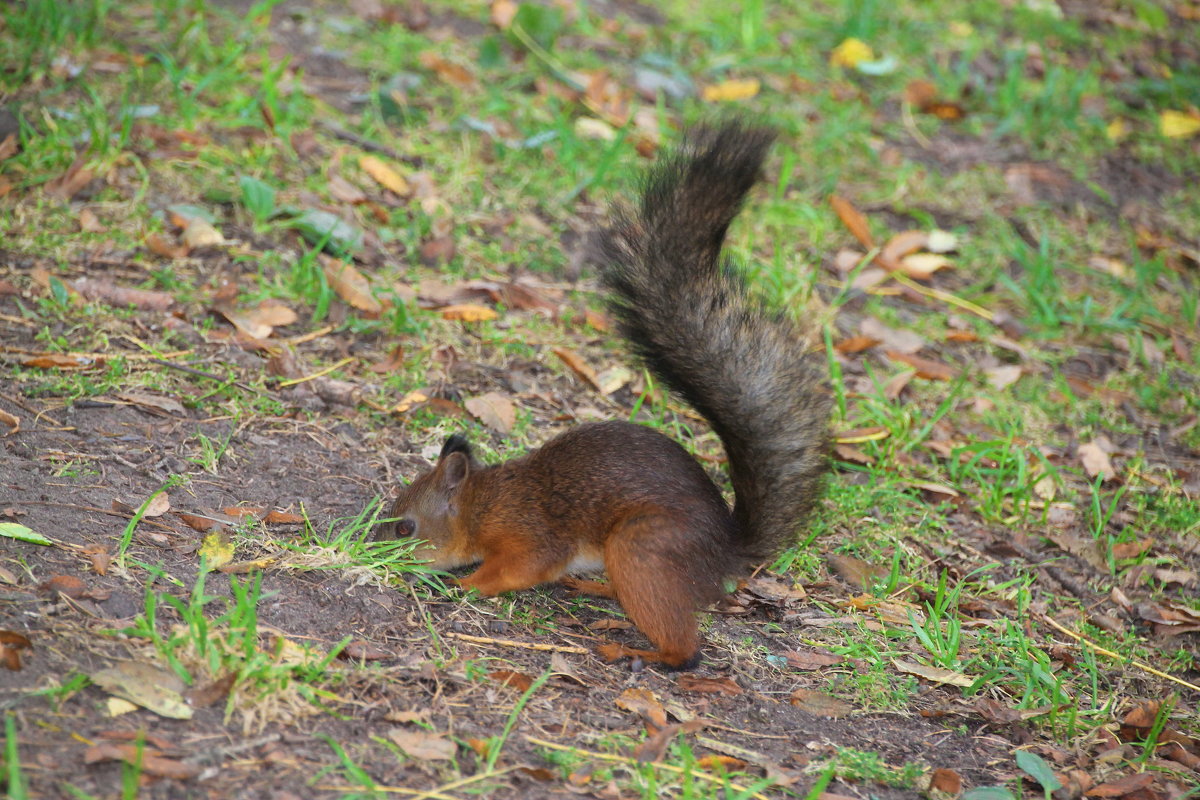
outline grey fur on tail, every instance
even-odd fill
[[[598,238],[611,305],[623,332],[652,371],[700,412],[717,432],[728,453],[742,555],[753,562],[769,558],[794,541],[798,527],[816,501],[827,460],[831,398],[826,385],[824,356],[807,352],[805,339],[790,321],[749,296],[743,277],[720,255],[727,231],[759,175],[774,132],[732,121],[691,131],[678,151],[664,157],[649,171],[637,213],[617,210],[613,224]]]

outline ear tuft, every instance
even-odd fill
[[[466,437],[462,434],[456,433],[447,438],[441,451],[439,456],[439,460],[446,458],[450,454],[458,452],[465,453],[469,458],[472,454],[471,447]]]

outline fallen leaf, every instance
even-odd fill
[[[364,275],[349,262],[322,255],[321,260],[327,281],[341,299],[353,307],[365,312],[373,317],[383,312],[383,305],[372,295],[370,283]]]
[[[71,284],[76,291],[87,300],[102,301],[110,305],[121,307],[133,306],[142,310],[165,311],[175,303],[174,297],[165,292],[118,286],[106,280],[84,277],[75,280]]]
[[[808,650],[804,651],[789,651],[784,654],[789,667],[800,670],[811,671],[838,664],[847,660],[844,656],[821,650]]]
[[[102,366],[105,361],[88,356],[67,354],[45,354],[24,359],[20,362],[24,366],[45,369],[55,368],[60,369],[84,369]]]
[[[845,355],[854,354],[864,351],[881,343],[880,340],[872,337],[859,335],[850,337],[842,340],[833,347],[836,351]]]
[[[235,549],[234,543],[227,532],[222,529],[218,529],[205,534],[198,552],[198,556],[205,560],[209,568],[218,569],[232,561]]]
[[[958,249],[958,237],[953,233],[937,229],[934,229],[927,234],[926,250],[932,253],[944,253],[954,251]]]
[[[8,432],[4,435],[7,436],[20,432],[20,419],[16,416],[6,411],[0,410],[0,423],[8,427]]]
[[[939,270],[953,266],[953,262],[944,255],[932,253],[913,253],[902,258],[899,263],[898,270],[911,278],[918,280],[926,280]]]
[[[89,746],[84,752],[84,761],[87,765],[109,761],[121,761],[137,767],[138,771],[148,776],[178,780],[188,780],[199,776],[203,768],[200,764],[192,764],[173,758],[165,757],[160,749],[144,746],[140,747],[135,744],[121,744],[114,742],[102,742]]]
[[[90,209],[86,207],[80,210],[78,222],[82,233],[104,233],[108,230],[106,226],[102,224],[96,214]]]
[[[563,347],[555,347],[551,350],[580,378],[597,390],[603,392],[595,370],[583,360],[583,358],[573,351]]]
[[[368,369],[377,374],[383,374],[400,371],[403,368],[405,361],[404,345],[400,344],[396,344],[384,359],[369,366]]]
[[[790,697],[790,703],[813,715],[832,718],[838,718],[847,716],[852,713],[854,709],[852,705],[822,692],[804,688],[794,690]]]
[[[191,719],[194,710],[183,700],[182,693],[186,687],[174,673],[142,662],[130,661],[118,661],[113,666],[89,675],[92,681],[105,691],[141,706],[162,716],[174,719]]]
[[[886,269],[893,270],[900,268],[901,259],[927,247],[928,235],[925,231],[915,230],[908,230],[895,235],[882,247],[878,256],[878,260]]]
[[[337,200],[356,205],[367,202],[367,197],[363,190],[338,174],[333,173],[328,176],[328,183],[331,195]]]
[[[238,676],[237,671],[230,671],[220,678],[189,689],[183,695],[192,708],[203,708],[225,699],[234,685]]]
[[[221,307],[216,310],[241,332],[254,339],[264,339],[271,336],[275,327],[281,327],[297,322],[298,316],[292,309],[275,301],[263,300],[255,307],[244,311]]]
[[[930,775],[930,788],[939,792],[944,796],[956,797],[962,792],[962,779],[960,774],[953,769],[945,768],[935,768]]]
[[[719,694],[729,696],[738,696],[744,693],[742,688],[728,676],[716,677],[708,677],[691,674],[681,674],[675,683],[680,691],[704,694]]]
[[[1103,450],[1097,442],[1080,444],[1077,450],[1077,455],[1088,476],[1092,478],[1101,476],[1102,481],[1107,481],[1114,477],[1116,473],[1108,453]]]
[[[515,689],[520,692],[528,691],[533,686],[533,679],[529,676],[519,672],[508,670],[499,670],[488,673],[488,677],[502,684]]]
[[[892,664],[900,672],[917,676],[933,682],[963,687],[968,687],[974,683],[975,678],[956,671],[930,665],[924,665],[901,659],[893,659]]]
[[[94,171],[83,166],[86,162],[85,157],[81,155],[75,159],[62,176],[47,183],[44,188],[46,194],[51,197],[65,202],[69,200],[95,178]]]
[[[459,88],[472,88],[475,84],[475,77],[469,70],[462,66],[446,59],[428,50],[421,52],[418,59],[421,66],[436,73],[443,81]]]
[[[78,577],[66,575],[55,575],[38,585],[38,590],[48,594],[55,594],[59,593],[74,599],[82,598],[87,592],[86,584]]]
[[[871,588],[877,580],[887,575],[889,569],[881,564],[872,564],[860,558],[842,554],[830,554],[826,559],[829,564],[840,577],[853,586],[866,590]]]
[[[453,741],[439,734],[421,730],[410,731],[398,728],[392,728],[388,733],[388,737],[409,756],[421,760],[450,760],[454,758],[458,748]]]
[[[868,250],[873,249],[875,245],[866,219],[851,202],[834,193],[830,198],[830,203],[838,217],[857,240]]]
[[[411,193],[411,189],[406,179],[393,168],[382,160],[374,156],[367,155],[360,158],[359,163],[361,168],[366,172],[378,183],[385,188],[400,196],[406,196]]]
[[[187,417],[186,408],[176,399],[139,391],[127,391],[116,394],[117,398],[136,405],[178,416]]]
[[[752,98],[758,94],[761,86],[759,79],[734,79],[723,81],[717,84],[705,86],[702,93],[703,100],[707,102],[713,102],[734,101]]]
[[[441,309],[440,313],[444,319],[471,322],[487,321],[496,319],[500,316],[497,311],[487,306],[472,304],[460,304],[447,306]]]
[[[0,537],[12,538],[31,543],[49,546],[55,544],[52,540],[26,526],[13,522],[0,522]]]
[[[0,629],[0,664],[10,671],[19,671],[21,667],[20,650],[28,649],[32,646],[30,640],[22,634],[14,631]]]
[[[1110,798],[1108,797],[1121,797],[1146,788],[1153,784],[1157,774],[1153,772],[1142,772],[1127,775],[1117,780],[1095,785],[1083,794],[1088,797]]]
[[[219,246],[226,243],[224,236],[212,224],[202,217],[197,216],[189,219],[183,231],[182,238],[185,245],[190,249]]]
[[[489,392],[483,395],[467,399],[464,404],[468,412],[486,426],[503,435],[510,433],[515,423],[515,408],[510,398],[498,392]]]
[[[1160,133],[1165,137],[1172,138],[1185,138],[1193,136],[1200,131],[1200,114],[1167,109],[1160,113],[1159,122]]]
[[[834,48],[829,57],[830,66],[853,68],[864,62],[875,61],[875,56],[871,47],[860,39],[850,36]]]
[[[187,256],[189,252],[189,247],[185,245],[175,245],[168,242],[157,233],[149,233],[145,238],[145,246],[154,254],[164,258],[173,259],[179,259]]]
[[[519,4],[514,0],[493,0],[490,11],[490,18],[492,23],[499,29],[504,30],[509,28],[519,8]]]
[[[1015,383],[1021,376],[1023,372],[1023,368],[1018,365],[1005,365],[1003,366],[985,369],[985,373],[989,383],[992,387],[998,390],[1002,390]]]
[[[942,362],[927,358],[889,349],[886,353],[889,359],[915,367],[917,376],[925,379],[949,381],[957,377],[958,371],[952,367]]]
[[[666,712],[661,703],[649,689],[636,687],[624,690],[615,700],[615,705],[622,710],[637,714],[647,722],[658,728],[664,728],[667,724]]]

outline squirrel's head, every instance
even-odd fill
[[[416,558],[429,560],[434,568],[447,569],[472,563],[480,559],[468,549],[468,540],[458,520],[460,512],[459,494],[471,472],[478,468],[467,439],[459,433],[447,438],[434,468],[416,477],[397,497],[388,516],[397,520],[383,527],[379,537],[390,539],[413,538],[425,541],[413,552]]]

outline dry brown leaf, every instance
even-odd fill
[[[879,340],[872,337],[859,335],[850,337],[842,340],[836,344],[834,348],[836,351],[845,355],[858,353],[871,348],[881,343]]]
[[[510,670],[499,670],[488,673],[488,677],[502,684],[510,687],[520,692],[528,691],[533,686],[533,678],[525,674]]]
[[[472,88],[476,81],[474,75],[466,68],[456,63],[450,61],[431,51],[425,50],[419,56],[419,62],[424,68],[434,72],[445,82],[459,88]]]
[[[944,255],[931,253],[913,253],[902,258],[899,263],[898,270],[909,277],[918,280],[927,280],[938,270],[953,266],[953,262]]]
[[[1121,797],[1146,788],[1153,784],[1157,774],[1153,772],[1142,772],[1127,775],[1117,780],[1096,785],[1085,792],[1085,796],[1102,798]]]
[[[398,728],[394,728],[388,732],[388,737],[408,755],[421,760],[452,760],[456,754],[457,748],[454,742],[442,735],[422,730],[410,731]]]
[[[422,243],[419,254],[422,264],[431,267],[451,260],[457,252],[457,244],[453,235],[438,236]]]
[[[813,715],[832,718],[839,718],[847,716],[853,712],[853,706],[828,694],[819,691],[803,688],[794,690],[790,698],[790,703]]]
[[[1091,442],[1078,445],[1077,455],[1088,476],[1094,478],[1101,475],[1102,481],[1107,481],[1114,477],[1116,472],[1108,453],[1096,442]]]
[[[72,287],[87,300],[104,302],[110,305],[121,307],[133,306],[141,310],[164,311],[170,308],[175,302],[174,298],[166,292],[118,286],[105,279],[82,277],[72,282]]]
[[[45,185],[45,193],[56,200],[67,201],[87,185],[95,176],[94,171],[84,167],[85,157],[80,155],[68,168],[63,175]]]
[[[0,410],[0,423],[8,427],[8,432],[4,435],[6,436],[20,432],[20,419],[16,416],[6,411]]]
[[[104,363],[103,359],[97,359],[89,356],[65,354],[43,354],[24,359],[20,362],[24,366],[45,369],[55,368],[62,369],[86,369],[100,366]]]
[[[868,250],[873,249],[875,245],[866,219],[851,202],[834,193],[830,198],[830,203],[838,217],[857,240]]]
[[[90,233],[105,233],[108,229],[99,219],[95,213],[90,209],[85,207],[80,210],[78,222],[80,227],[81,232]]]
[[[490,18],[492,23],[498,28],[502,30],[508,29],[519,8],[519,4],[514,0],[493,0],[490,11]]]
[[[841,663],[847,659],[843,656],[826,651],[812,650],[807,651],[791,651],[784,654],[789,667],[800,670],[809,671],[815,670]]]
[[[838,575],[853,586],[864,589],[870,589],[878,579],[887,576],[888,568],[882,565],[872,564],[856,557],[840,554],[831,554],[826,559],[829,564]]]
[[[859,447],[852,445],[837,443],[834,447],[836,455],[843,461],[868,465],[876,463],[876,459],[868,454]]]
[[[875,317],[865,317],[860,324],[860,334],[878,340],[887,350],[905,353],[915,353],[922,349],[926,343],[925,338],[913,331],[905,329],[896,329],[885,325]]]
[[[355,205],[367,202],[367,195],[358,187],[337,173],[330,173],[328,177],[328,183],[331,195],[337,200]]]
[[[366,277],[351,263],[323,256],[321,260],[327,281],[341,299],[353,307],[365,312],[372,319],[383,312],[383,306],[371,293],[371,286]]]
[[[925,379],[949,381],[957,377],[959,371],[942,362],[911,354],[890,350],[885,353],[891,360],[903,363],[915,368],[917,376]]]
[[[180,402],[172,398],[139,391],[118,392],[117,398],[142,407],[153,409],[178,416],[187,416],[186,410]]]
[[[411,192],[411,188],[406,179],[393,168],[382,160],[374,156],[367,155],[360,158],[359,163],[361,168],[366,172],[379,184],[399,196],[408,196]]]
[[[193,779],[201,773],[203,768],[200,764],[189,763],[164,756],[160,749],[130,744],[121,744],[114,742],[100,742],[87,748],[84,753],[84,763],[91,764],[112,761],[121,761],[137,767],[140,772],[150,776],[181,781]]]
[[[738,696],[744,693],[742,688],[728,676],[716,677],[708,677],[691,674],[681,674],[677,680],[677,686],[681,691],[705,694],[720,694],[730,696]]]
[[[191,249],[220,246],[226,243],[224,236],[210,222],[198,216],[189,219],[184,227],[182,238],[185,245]]]
[[[190,251],[189,247],[185,245],[173,245],[156,233],[149,233],[145,239],[145,244],[148,250],[161,257],[171,259],[179,259],[187,256]]]
[[[17,133],[9,133],[3,140],[0,140],[0,161],[6,160],[16,154],[19,148]]]
[[[477,322],[497,319],[499,315],[497,311],[489,307],[475,304],[459,304],[447,306],[441,309],[441,315],[444,319],[468,322]]]
[[[602,391],[601,385],[594,369],[589,365],[575,352],[563,347],[555,347],[551,350],[581,379],[598,391]]]
[[[510,398],[503,394],[496,392],[489,392],[483,395],[467,399],[464,404],[468,412],[486,426],[504,435],[510,433],[515,423],[515,408]]]
[[[667,726],[667,717],[666,712],[661,703],[649,689],[637,687],[624,690],[615,700],[615,705],[622,710],[637,714],[658,729]]]
[[[985,373],[989,383],[992,387],[998,390],[1002,390],[1015,383],[1021,376],[1023,372],[1023,368],[1018,365],[1005,365],[1003,366],[985,369]]]
[[[31,641],[23,634],[9,630],[0,630],[0,664],[10,671],[18,671],[21,669],[20,650],[31,648]]]
[[[378,374],[382,374],[399,371],[403,368],[405,361],[404,344],[396,344],[386,357],[380,361],[373,364],[368,367],[370,371]]]
[[[892,236],[882,248],[878,256],[878,260],[885,269],[894,270],[899,268],[902,259],[926,247],[928,240],[928,235],[925,231],[917,230],[907,230]]]
[[[243,311],[220,308],[219,312],[240,331],[255,339],[264,339],[271,335],[274,328],[291,324],[297,321],[298,317],[292,309],[275,301],[263,300],[257,307]]]
[[[962,687],[973,685],[975,678],[956,671],[930,665],[924,665],[901,659],[893,659],[892,664],[899,671],[906,674],[911,674],[934,682]]]

